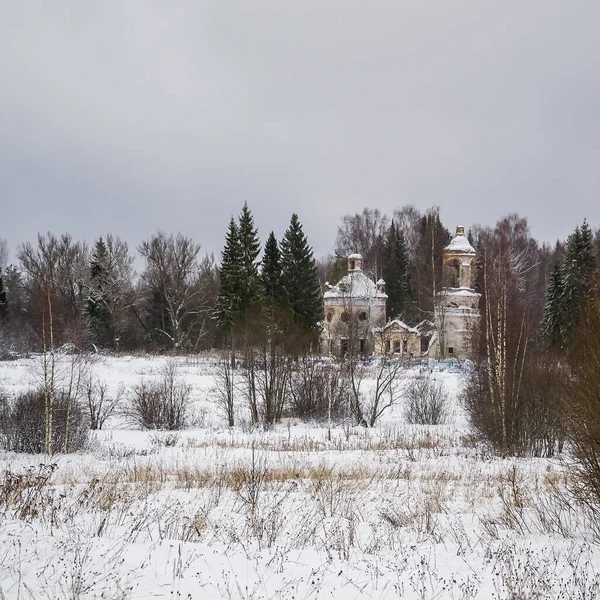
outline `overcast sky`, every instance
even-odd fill
[[[528,217],[533,236],[547,241],[566,237],[586,216],[594,228],[600,225],[600,4],[597,0],[391,1],[261,0],[52,1],[0,0],[0,234],[12,247],[47,230],[90,241],[107,232],[120,235],[134,246],[159,228],[192,236],[207,250],[219,254],[228,220],[248,201],[264,242],[271,228],[279,239],[296,211],[318,256],[331,251],[341,216],[374,206],[388,213],[407,203],[424,210],[438,204],[447,228],[478,222],[491,225],[509,211]]]

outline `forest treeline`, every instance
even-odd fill
[[[16,264],[6,264],[7,245],[0,241],[0,354],[7,355],[42,350],[44,324],[51,304],[55,345],[72,344],[81,349],[116,351],[194,352],[227,344],[232,326],[250,315],[265,298],[290,311],[290,315],[308,331],[317,332],[322,314],[321,297],[325,282],[336,283],[345,273],[347,256],[355,251],[363,255],[365,269],[375,278],[387,281],[388,317],[415,323],[433,316],[436,294],[442,287],[442,253],[452,234],[434,207],[422,213],[413,206],[404,206],[389,216],[370,208],[341,219],[332,255],[316,260],[296,214],[280,242],[272,232],[262,243],[247,204],[224,232],[224,247],[220,257],[201,253],[201,243],[183,235],[158,231],[133,250],[126,241],[109,233],[89,245],[68,234],[40,233],[35,244],[27,241],[15,248]],[[530,343],[541,348],[549,338],[550,345],[563,348],[577,321],[577,308],[591,270],[597,272],[600,253],[600,234],[584,222],[569,239],[550,247],[531,238],[526,219],[511,215],[501,220],[494,228],[474,225],[467,231],[470,241],[478,251],[477,290],[482,293],[486,275],[502,275],[503,266],[520,273],[519,282],[527,287],[527,329]],[[589,257],[581,272],[571,267],[576,262],[574,255],[581,251],[577,244],[589,245]],[[134,271],[135,253],[144,263],[140,274]]]

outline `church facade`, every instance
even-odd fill
[[[433,321],[425,320],[415,326],[411,326],[398,319],[387,321],[385,283],[382,279],[375,283],[362,269],[362,258],[358,253],[348,256],[348,273],[335,285],[325,284],[328,288],[324,295],[324,310],[325,318],[321,340],[322,352],[342,358],[351,351],[364,356],[421,357],[452,357],[462,359],[469,356],[471,334],[480,316],[478,307],[480,295],[474,290],[475,250],[464,235],[464,227],[458,226],[454,237],[443,253],[443,288],[437,293]]]

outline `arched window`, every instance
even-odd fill
[[[444,286],[454,288],[460,287],[460,261],[457,259],[451,259],[445,264],[444,269]]]

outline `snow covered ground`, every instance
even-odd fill
[[[464,414],[455,400],[463,379],[459,368],[431,363],[430,367],[452,393],[453,406],[448,424],[437,426],[410,426],[402,420],[402,406],[394,407],[374,429],[338,426],[329,438],[326,428],[289,419],[271,431],[251,431],[246,427],[228,430],[215,402],[215,359],[177,359],[181,374],[191,386],[196,427],[177,434],[131,430],[117,417],[103,431],[95,432],[86,452],[51,457],[0,453],[0,598],[252,598],[277,599],[340,598],[345,599],[600,598],[600,551],[585,513],[562,502],[567,475],[558,460],[497,458],[472,441]],[[167,359],[163,357],[95,357],[88,367],[115,392],[156,376]],[[39,358],[0,363],[0,388],[9,395],[34,386],[40,377]]]

